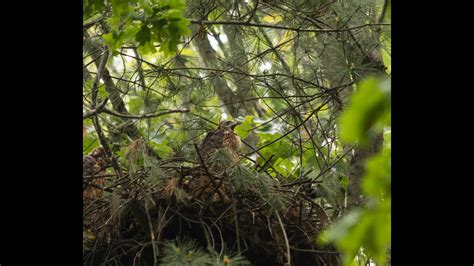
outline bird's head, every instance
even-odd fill
[[[233,131],[236,126],[240,124],[240,122],[225,120],[227,121],[223,121],[219,124],[219,128],[221,128],[231,130]]]

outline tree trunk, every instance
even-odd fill
[[[383,133],[379,133],[374,136],[369,137],[369,145],[366,147],[355,147],[350,163],[349,184],[347,194],[347,206],[349,209],[353,207],[362,205],[364,202],[360,187],[361,178],[364,176],[365,160],[369,157],[376,154],[381,148],[383,144]],[[380,49],[376,48],[371,49],[367,52],[365,52],[361,49],[355,49],[353,46],[350,50],[353,56],[349,56],[356,62],[363,65],[364,69],[358,71],[358,75],[353,75],[353,79],[357,82],[361,79],[370,76],[386,76],[385,67],[382,60]],[[348,32],[347,37],[358,44],[355,47],[360,47],[352,33]],[[345,50],[349,50],[348,46]]]
[[[369,157],[375,154],[379,151],[382,146],[383,142],[383,134],[379,133],[369,141],[371,142],[369,146],[364,148],[360,147],[354,149],[353,154],[351,158],[350,164],[349,183],[347,193],[347,206],[349,209],[353,207],[360,206],[364,203],[362,194],[360,186],[361,179],[364,174],[365,160]]]
[[[203,28],[198,25],[194,25],[190,28],[192,28],[193,34],[197,34],[194,39],[194,43],[197,47],[198,53],[202,62],[205,67],[218,70],[221,66],[218,62],[217,55],[215,51],[212,47],[207,37],[207,31]],[[214,73],[214,75],[211,79],[211,83],[216,93],[220,100],[224,103],[224,107],[227,112],[234,118],[238,117],[242,113],[239,109],[238,105],[233,103],[235,100],[235,96],[233,92],[230,88],[223,76],[220,75],[220,73]]]

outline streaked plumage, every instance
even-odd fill
[[[83,178],[86,178],[86,181],[97,186],[101,187],[105,186],[104,178],[100,177],[96,177],[107,173],[106,170],[108,163],[104,149],[101,147],[95,149],[92,153],[84,157],[83,158]],[[99,198],[103,195],[103,191],[97,187],[88,186],[83,190],[83,195],[85,199],[95,199]]]
[[[239,154],[241,146],[241,142],[240,138],[233,130],[238,123],[231,121],[222,121],[216,129],[208,133],[203,141],[200,151],[202,157],[211,175],[216,175],[221,177],[215,179],[215,183],[220,184],[219,189],[216,190],[208,176],[204,175],[195,177],[190,184],[190,190],[193,197],[214,202],[223,201],[225,204],[230,202],[228,187],[228,180],[224,180],[222,184],[220,179],[224,178],[222,174],[236,165],[240,159]]]

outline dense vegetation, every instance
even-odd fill
[[[386,264],[390,250],[390,215],[391,211],[390,174],[390,1],[262,0],[109,0],[83,0],[83,75],[84,167],[93,169],[84,171],[84,265],[299,265]],[[243,141],[238,164],[231,164],[228,152],[219,149],[208,162],[201,157],[202,140],[224,120],[240,121],[234,131]],[[190,184],[204,176],[213,182],[207,184],[219,197],[197,195]],[[219,164],[226,170],[214,174],[210,164]]]

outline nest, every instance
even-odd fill
[[[190,241],[195,249],[183,255],[189,259],[189,265],[339,265],[338,253],[332,248],[318,246],[315,240],[318,234],[329,225],[329,218],[325,211],[311,196],[309,182],[292,185],[282,185],[277,179],[264,171],[257,171],[248,166],[236,164],[222,171],[214,171],[206,164],[194,164],[171,159],[167,161],[160,161],[155,169],[142,168],[132,173],[124,174],[121,178],[109,177],[103,194],[96,198],[84,197],[84,265],[182,265],[181,263],[171,264],[168,250],[183,251],[175,241]],[[201,250],[215,257],[215,263],[201,262],[189,254],[200,254]]]

